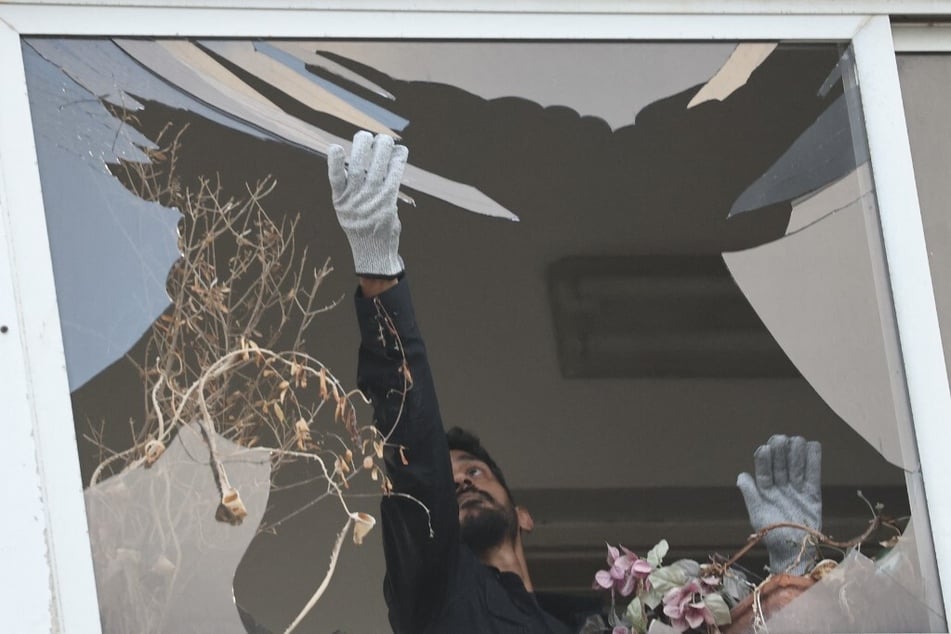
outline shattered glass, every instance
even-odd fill
[[[790,359],[835,412],[892,462],[909,470],[917,469],[917,458],[911,443],[902,441],[900,429],[895,423],[897,406],[893,386],[893,373],[889,364],[877,296],[877,284],[872,272],[865,219],[867,199],[859,200],[790,235],[768,244],[741,252],[725,253],[723,257],[735,280]]]
[[[898,345],[881,244],[881,236],[858,92],[851,53],[846,52],[819,91],[827,93],[836,81],[844,83],[843,92],[793,144],[771,168],[741,195],[730,211],[731,215],[780,200],[792,201],[787,236],[752,249],[722,255],[743,293],[799,370],[836,413],[891,462],[912,473],[919,467],[908,413]]]
[[[773,433],[800,433],[824,442],[826,483],[838,493],[874,485],[915,509],[919,540],[911,527],[887,561],[918,566],[918,587],[888,576],[880,592],[914,594],[931,630],[942,617],[885,270],[870,166],[849,51],[840,46],[754,43],[381,42],[28,38],[24,50],[77,431],[96,442],[79,453],[86,479],[105,451],[128,442],[129,421],[143,417],[145,334],[168,308],[167,276],[178,255],[178,232],[188,225],[177,210],[136,193],[121,168],[150,162],[167,125],[183,132],[178,187],[187,192],[208,176],[226,197],[239,198],[268,174],[276,183],[267,211],[280,220],[302,213],[295,236],[309,249],[305,265],[317,267],[329,256],[339,271],[326,301],[351,293],[350,252],[333,220],[323,161],[328,144],[346,142],[357,128],[392,132],[412,149],[403,198],[401,248],[411,272],[435,367],[450,368],[439,392],[445,419],[478,426],[522,498],[539,500],[537,530],[527,545],[538,588],[586,592],[593,551],[614,538],[641,552],[675,530],[685,557],[736,550],[749,530],[734,483],[754,447]],[[154,467],[133,469],[89,488],[87,502],[103,617],[109,631],[242,631],[253,617],[268,628],[284,627],[309,597],[339,526],[315,501],[314,473],[292,467],[273,477],[266,453],[216,439],[251,514],[237,527],[214,521],[218,495],[201,435],[185,426]],[[382,551],[378,530],[353,549],[309,621],[324,630],[379,631],[387,626],[380,586]],[[355,374],[352,316],[345,306],[322,315],[306,334],[306,350],[345,376]],[[828,510],[836,530],[864,524],[866,508]],[[843,567],[880,595],[876,572],[853,556]],[[564,285],[544,286],[556,264],[565,266]],[[698,271],[674,284],[671,275],[692,261]],[[581,359],[569,377],[560,345]],[[558,315],[546,290],[568,297]],[[716,517],[714,532],[690,510]],[[581,503],[559,508],[572,491]]]
[[[873,185],[870,164],[865,162],[848,175],[814,192],[793,200],[790,220],[786,233],[791,234],[804,228],[827,215],[844,209],[860,200],[867,208],[874,205]]]
[[[856,127],[859,105],[858,86],[851,71],[854,62],[848,51],[818,91],[826,94],[835,82],[845,80],[844,90],[763,175],[746,189],[736,200],[730,210],[730,216],[754,209],[758,209],[777,202],[790,200],[816,190],[845,176],[868,160],[868,147],[862,127]]]
[[[328,145],[335,143],[349,149],[349,142],[287,114],[232,73],[197,44],[183,40],[154,41],[117,39],[116,44],[140,63],[185,92],[221,111],[299,147],[325,155]],[[472,187],[455,182],[407,164],[403,180],[403,185],[445,200],[457,206],[482,214],[516,220],[517,216]],[[253,61],[253,69],[266,69],[272,76],[279,68],[285,80],[294,70],[280,65],[268,56],[253,50],[250,57]],[[325,108],[326,95],[318,95],[318,103],[312,103],[312,93],[302,96],[315,111]],[[349,108],[347,115],[363,122],[368,120]],[[298,85],[293,91],[299,95],[303,92]],[[373,129],[382,130],[380,125],[372,124]]]
[[[249,513],[239,525],[221,521],[215,515],[221,497],[209,459],[209,449],[197,424],[182,428],[159,459],[150,467],[139,466],[87,488],[85,498],[103,629],[108,634],[140,633],[243,632],[245,627],[235,602],[232,582],[238,565],[257,531],[267,505],[270,487],[271,459],[268,450],[248,449],[217,435],[215,447],[233,486],[237,489]]]
[[[731,209],[731,216],[779,201],[789,201],[791,211],[786,236],[755,248],[723,254],[723,258],[744,294],[797,368],[836,413],[888,460],[904,470],[912,514],[926,525],[927,512],[901,362],[859,93],[850,49],[819,89],[826,95],[839,83],[844,91],[761,177],[742,193]],[[910,523],[898,546],[876,563],[853,551],[837,570],[766,623],[771,631],[946,631],[930,532],[916,532]]]
[[[567,47],[562,43],[534,42],[529,56],[524,45],[516,42],[494,42],[490,48],[475,42],[431,42],[424,46],[411,42],[296,42],[273,42],[274,47],[293,52],[308,63],[364,86],[372,92],[393,99],[393,91],[369,75],[381,73],[395,80],[420,80],[458,87],[486,100],[517,97],[545,106],[559,106],[571,108],[583,116],[602,118],[613,130],[629,125],[636,115],[651,104],[707,82],[737,50],[744,51],[755,45],[724,43],[704,43],[702,56],[680,43],[636,42],[574,42]],[[359,61],[365,68],[354,68],[352,61]]]
[[[29,93],[46,208],[60,312],[70,389],[77,389],[126,352],[143,334],[169,304],[164,282],[171,266],[180,255],[177,246],[178,212],[134,195],[119,183],[107,169],[107,164],[122,159],[134,162],[148,161],[140,148],[155,147],[152,142],[111,114],[95,94],[77,83],[28,47],[24,47],[24,63],[30,82]],[[113,253],[116,259],[106,263],[95,254]]]
[[[330,69],[336,75],[378,95],[393,100],[392,95],[349,70],[319,56],[315,51],[314,44],[299,41],[270,43],[265,41],[256,41],[252,43],[254,50],[262,53],[296,72],[298,77],[303,77],[347,103],[368,118],[379,122],[378,126],[388,128],[397,133],[407,126],[410,121],[360,96],[312,73],[307,72],[307,63],[317,64]],[[203,44],[213,49],[215,41],[207,41]]]
[[[778,44],[774,41],[765,43],[744,43],[738,44],[724,64],[719,69],[693,97],[686,107],[691,108],[708,101],[713,100],[723,101],[740,88],[748,81],[751,75],[769,56],[776,48]]]

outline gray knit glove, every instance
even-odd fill
[[[821,446],[819,442],[807,442],[804,438],[775,435],[766,444],[759,447],[754,454],[755,479],[746,472],[738,475],[737,484],[743,496],[754,532],[774,523],[793,522],[821,530],[822,503],[821,498]],[[790,528],[772,530],[764,539],[769,555],[769,569],[774,573],[804,574],[816,557],[816,548],[810,543],[800,558],[806,531]]]
[[[347,161],[344,148],[335,144],[328,148],[328,172],[333,202],[339,222],[350,243],[356,273],[360,275],[395,277],[405,269],[398,252],[401,225],[397,212],[397,199],[401,179],[408,156],[408,149],[401,145],[396,145],[392,137],[381,134],[374,137],[369,132],[361,131],[354,136],[350,157]]]

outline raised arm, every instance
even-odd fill
[[[394,495],[385,497],[381,504],[382,528],[387,570],[384,590],[395,632],[419,632],[432,618],[431,609],[443,605],[458,547],[458,513],[448,450],[424,344],[416,321],[398,250],[401,226],[397,213],[397,194],[408,151],[388,137],[361,132],[355,136],[349,160],[340,146],[329,148],[328,167],[334,205],[349,242],[360,283],[355,302],[361,335],[357,383],[373,403],[375,424],[387,441],[384,458]]]

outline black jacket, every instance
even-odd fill
[[[443,634],[540,633],[567,634],[578,629],[572,604],[555,599],[551,611],[560,613],[561,621],[542,609],[535,594],[526,591],[519,577],[482,564],[469,548],[460,542],[457,504],[449,454],[425,347],[414,315],[407,282],[404,278],[394,287],[370,300],[357,293],[356,306],[361,335],[358,372],[358,387],[372,399],[377,427],[389,440],[384,459],[396,495],[384,497],[381,503],[382,530],[387,572],[383,586],[392,628],[399,634],[439,633]]]

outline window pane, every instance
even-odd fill
[[[334,219],[324,157],[329,143],[347,143],[357,129],[391,132],[411,149],[402,195],[400,243],[437,381],[443,420],[478,431],[537,524],[525,547],[536,590],[588,595],[607,540],[644,553],[663,537],[672,544],[668,559],[733,553],[751,532],[735,477],[752,469],[752,451],[774,434],[800,435],[823,442],[823,532],[843,539],[863,533],[872,512],[856,490],[897,518],[911,515],[917,467],[892,317],[860,105],[847,46],[774,43],[402,42],[30,39],[24,49],[77,430],[87,498],[106,631],[125,631],[146,621],[157,631],[217,631],[242,618],[246,628],[284,631],[319,586],[349,512],[376,514],[383,487],[371,410],[353,393],[358,339],[349,297],[354,285],[350,250]],[[332,581],[303,626],[322,631],[383,631],[387,625],[379,526],[360,547],[345,539]],[[905,586],[929,627],[944,627],[933,592]],[[758,546],[742,562],[756,581],[767,553]]]

